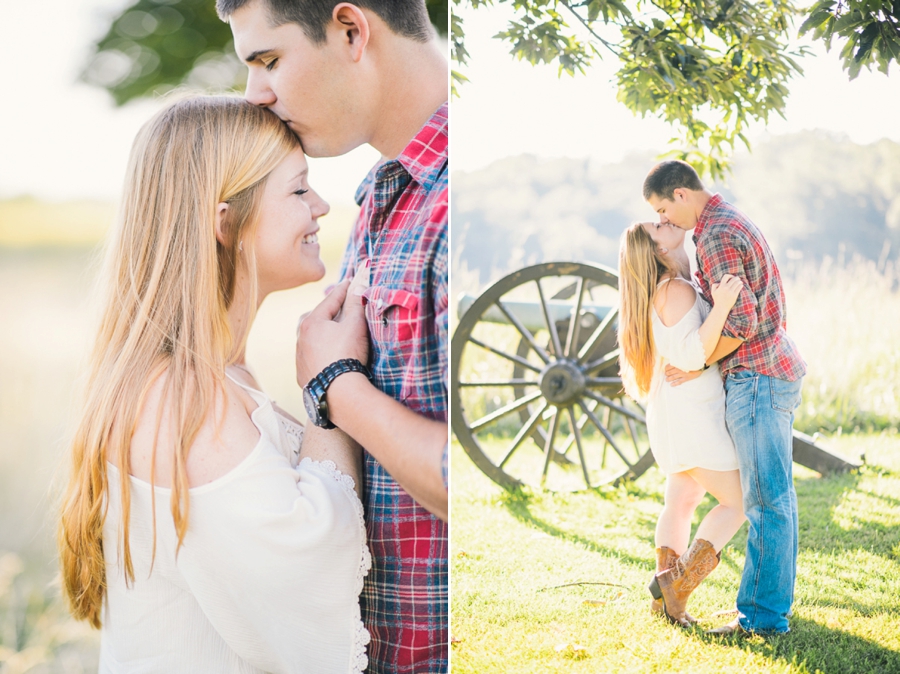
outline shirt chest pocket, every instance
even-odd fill
[[[378,348],[389,349],[407,356],[411,354],[416,339],[419,333],[419,299],[417,295],[407,290],[380,286],[371,286],[363,293],[366,300],[366,315],[372,338]]]

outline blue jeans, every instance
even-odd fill
[[[746,559],[737,600],[740,624],[747,630],[773,633],[789,631],[788,621],[794,594],[798,548],[798,511],[792,473],[792,435],[793,413],[800,402],[801,380],[790,382],[749,371],[740,371],[726,376],[726,423],[737,452],[745,513],[749,522]]]

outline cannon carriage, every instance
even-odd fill
[[[453,432],[470,458],[493,481],[510,490],[524,484],[556,491],[588,489],[639,477],[653,465],[643,408],[625,394],[619,371],[616,332],[618,309],[618,276],[614,270],[596,264],[569,262],[547,262],[516,271],[495,282],[478,297],[462,296],[458,306],[459,321],[451,342],[451,415]],[[821,473],[848,471],[858,466],[821,447],[815,439],[794,431],[794,460]]]

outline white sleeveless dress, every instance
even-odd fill
[[[352,478],[339,472],[331,461],[298,460],[303,428],[278,413],[271,400],[263,393],[242,385],[259,405],[250,417],[261,433],[256,447],[237,467],[214,481],[190,490],[189,530],[176,557],[177,537],[170,512],[170,489],[155,488],[156,555],[151,569],[153,511],[150,484],[129,476],[131,493],[130,545],[135,575],[133,587],[126,586],[118,543],[121,523],[120,473],[109,463],[109,509],[103,532],[108,584],[101,638],[100,672],[189,674],[278,672],[355,674],[366,669],[369,635],[360,618],[359,595],[372,560],[367,547],[362,505],[354,490]]]
[[[647,401],[646,417],[651,450],[658,465],[666,475],[698,467],[718,471],[736,470],[738,466],[735,449],[725,423],[725,392],[718,364],[712,365],[696,379],[674,387],[665,381],[665,368],[669,363],[685,371],[700,370],[706,362],[698,331],[710,309],[694,288],[696,296],[694,305],[682,319],[672,326],[665,326],[654,309],[652,313],[652,328],[656,351],[655,365]]]

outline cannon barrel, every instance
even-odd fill
[[[542,309],[540,303],[536,302],[512,301],[503,301],[504,306],[530,331],[535,332],[546,328]],[[548,312],[552,320],[556,323],[570,320],[575,305],[570,301],[549,299],[547,303]],[[508,324],[510,322],[495,303],[483,313],[480,320],[493,323]],[[611,306],[583,302],[581,315],[590,314],[595,315],[599,323],[612,308]],[[457,305],[459,318],[467,312],[477,298],[469,294],[460,294]]]
[[[823,475],[847,472],[861,468],[861,462],[849,460],[829,450],[818,443],[818,434],[811,437],[793,428],[792,450],[794,462],[816,471]]]

